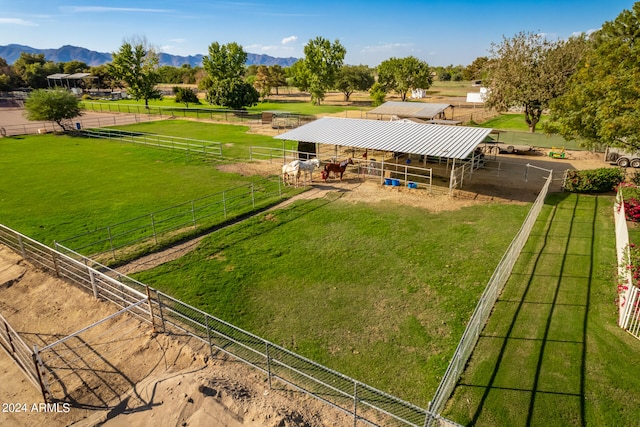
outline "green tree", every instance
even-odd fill
[[[36,89],[39,88],[47,88],[47,76],[53,74],[59,73],[62,71],[59,66],[50,61],[46,61],[44,54],[34,54],[23,52],[21,52],[20,57],[13,63],[13,69],[23,85]]]
[[[8,91],[17,85],[17,78],[13,69],[6,61],[4,58],[0,57],[0,91]]]
[[[184,103],[187,108],[189,107],[189,103],[196,104],[200,104],[200,101],[195,92],[191,88],[183,87],[177,87],[177,86],[172,89],[175,96],[175,102],[180,103]]]
[[[542,114],[550,105],[550,101],[564,93],[568,80],[575,71],[587,47],[585,35],[573,37],[568,40],[552,42],[538,34],[521,32],[510,39],[504,38],[500,45],[492,44],[492,58],[488,65],[488,73],[482,84],[488,88],[488,95],[485,101],[485,106],[506,112],[509,108],[523,108],[525,120],[531,133],[534,132]]]
[[[33,90],[25,102],[26,119],[33,121],[51,121],[56,123],[65,131],[72,130],[73,126],[70,120],[81,115],[81,111],[78,98],[66,89],[61,88],[57,88],[52,90],[44,89]]]
[[[304,67],[308,85],[308,89],[311,95],[312,102],[319,105],[328,90],[334,87],[337,74],[343,63],[344,58],[346,54],[346,50],[337,39],[333,43],[321,37],[317,37],[309,41],[304,48],[305,57],[302,66]]]
[[[344,99],[347,103],[354,91],[367,91],[371,88],[375,81],[371,69],[364,65],[354,66],[344,65],[337,73],[335,88],[344,94]]]
[[[471,64],[464,68],[462,72],[464,81],[465,80],[473,81],[477,80],[481,80],[485,78],[487,64],[489,61],[488,57],[478,57]]]
[[[372,86],[369,92],[372,99],[372,105],[375,107],[383,104],[387,93],[383,85],[376,81]]]
[[[84,62],[76,60],[65,62],[61,64],[63,73],[69,74],[80,73],[84,73],[89,70],[89,66]]]
[[[636,2],[630,10],[624,10],[615,20],[605,22],[599,30],[591,36],[591,42],[579,69],[570,79],[566,92],[551,103],[550,123],[544,128],[548,131],[560,133],[565,139],[581,138],[589,148],[605,145],[618,146],[631,150],[640,150],[640,118],[638,114],[640,107],[640,2]]]
[[[286,72],[279,64],[275,64],[269,67],[269,84],[271,88],[275,88],[276,94],[277,96],[279,93],[279,88],[287,85]]]
[[[382,62],[377,68],[378,74],[378,82],[385,87],[385,92],[394,91],[401,96],[402,101],[405,101],[408,92],[413,89],[428,89],[432,83],[432,79],[430,69],[427,63],[412,56],[404,58],[391,58]]]
[[[248,106],[256,105],[259,99],[259,94],[255,88],[250,84],[241,79],[233,78],[220,81],[218,85],[210,89],[207,96],[207,100],[212,104],[231,108],[237,110],[243,109]]]
[[[270,94],[271,90],[271,79],[269,69],[266,65],[261,65],[257,67],[254,81],[253,85],[259,93],[262,98],[266,97]]]
[[[305,65],[304,60],[299,60],[286,69],[288,85],[298,88],[300,91],[305,92],[309,90],[309,84],[310,77],[309,72]]]
[[[244,80],[246,69],[247,54],[240,45],[234,42],[224,45],[214,42],[209,47],[209,55],[203,58],[203,68],[207,73],[207,77],[201,80],[199,86],[208,91],[207,99],[211,104],[224,106],[234,109],[239,109],[255,105],[259,99],[259,95],[255,88]]]
[[[159,63],[159,56],[155,49],[150,47],[144,39],[135,39],[137,40],[125,41],[118,52],[112,53],[112,62],[107,65],[110,73],[115,79],[123,81],[126,85],[128,94],[137,100],[144,99],[146,109],[150,99],[161,99],[161,92],[155,87],[159,81],[158,65]]]

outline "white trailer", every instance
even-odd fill
[[[624,150],[620,148],[614,147],[606,147],[605,153],[604,160],[611,164],[616,164],[621,167],[629,167],[640,168],[640,152],[633,152]]]

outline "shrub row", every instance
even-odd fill
[[[568,171],[565,183],[565,190],[578,193],[602,193],[612,191],[624,180],[625,176],[624,170],[619,168],[600,168],[589,170],[576,170]]]

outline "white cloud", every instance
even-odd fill
[[[16,18],[0,18],[0,25],[6,24],[11,25],[32,26],[37,26],[39,25],[35,23],[30,21],[26,21],[22,19]]]
[[[115,7],[89,6],[79,6],[77,7],[71,7],[68,9],[72,12],[82,13],[85,12],[96,12],[100,13],[107,12],[132,12],[155,13],[172,13],[172,10],[164,9],[133,8]]]
[[[294,35],[287,37],[282,39],[281,43],[283,44],[287,44],[293,42],[294,42],[299,38],[296,36],[292,36]]]

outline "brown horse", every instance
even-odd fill
[[[340,180],[342,181],[343,175],[346,169],[347,165],[354,164],[352,158],[348,158],[348,159],[343,161],[339,163],[329,163],[325,164],[324,169],[328,176],[329,172],[333,172],[336,177],[339,172],[340,176]]]

